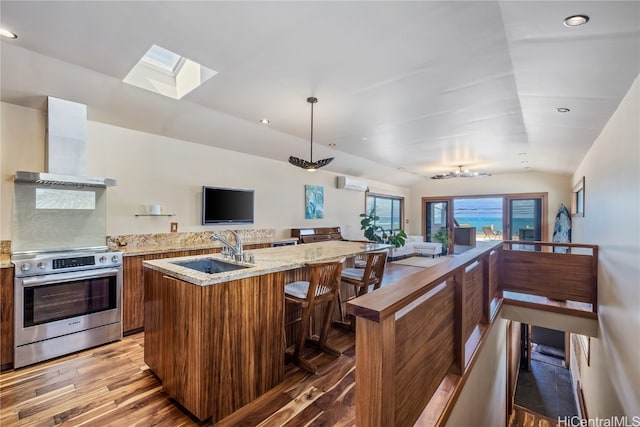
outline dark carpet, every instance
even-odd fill
[[[575,400],[570,371],[560,366],[535,360],[532,358],[531,364],[532,368],[531,372],[520,369],[516,389],[515,403],[529,410],[551,418],[579,416]]]

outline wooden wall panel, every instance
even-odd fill
[[[488,284],[489,286],[489,298],[490,300],[497,296],[499,289],[499,258],[502,251],[495,251],[490,254],[489,259],[489,277],[490,279]]]
[[[212,417],[214,422],[230,414],[280,383],[284,375],[284,274],[277,273],[202,287],[171,278],[149,269],[144,269],[145,295],[145,361],[161,380],[167,393],[191,413],[200,419]]]
[[[364,426],[394,426],[395,395],[394,366],[395,350],[392,344],[395,340],[395,321],[393,317],[389,317],[379,322],[374,322],[362,317],[356,317],[356,367],[356,402],[355,406],[357,425]]]
[[[422,298],[422,302],[412,307],[411,311],[396,320],[395,355],[395,425],[401,426],[414,424],[446,375],[448,374],[455,359],[454,344],[455,304],[454,282],[450,281],[439,286]]]
[[[595,302],[592,267],[593,257],[588,255],[566,254],[504,250],[502,256],[502,263],[500,284],[502,290],[518,292],[542,296],[553,299],[591,303]]]
[[[123,333],[131,333],[136,331],[143,327],[144,323],[144,297],[142,264],[143,256],[127,256],[123,258],[123,278],[122,301]]]
[[[14,353],[14,267],[0,268],[0,370],[13,369]]]
[[[464,342],[468,339],[476,326],[482,321],[483,315],[483,291],[484,285],[483,281],[484,277],[483,263],[478,262],[468,266],[465,275],[464,285],[466,289],[464,293],[465,297],[464,302],[465,319],[463,328],[464,328],[463,336]]]
[[[211,286],[205,287],[203,310],[211,327],[211,335],[216,347],[211,349],[212,365],[212,387],[210,393],[214,421],[223,418],[272,388],[282,380],[284,373],[284,278],[282,272],[229,282],[223,286]]]
[[[163,275],[160,273],[150,269],[144,269],[144,324],[146,324],[144,338],[144,358],[145,362],[156,375],[162,380],[166,371],[162,365],[162,360],[160,357],[163,347],[163,345],[160,334],[163,316],[162,303],[163,299],[161,293],[162,288],[161,284]]]

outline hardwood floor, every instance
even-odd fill
[[[117,342],[13,371],[0,374],[0,426],[52,426],[59,425],[82,426],[209,426],[210,420],[200,423],[165,394],[159,381],[144,363],[144,333],[137,333]],[[285,365],[285,380],[279,385],[217,424],[223,426],[355,426],[355,336],[350,330],[332,329],[329,342],[344,353],[340,358],[308,350],[319,368],[318,374],[312,375],[291,364]],[[421,269],[416,267],[388,264],[382,286]],[[526,416],[513,416],[509,427],[554,425],[550,424],[531,424]]]
[[[527,409],[515,404],[510,419],[509,427],[559,427],[558,421],[527,410]]]
[[[0,426],[52,426],[62,424],[77,426],[81,425],[146,426],[152,425],[183,426],[210,425],[210,422],[199,423],[170,399],[162,390],[162,385],[143,362],[144,333],[138,333],[117,342],[0,375]],[[345,353],[339,358],[318,353],[313,359],[320,367],[318,374],[311,375],[293,365],[287,365],[285,380],[277,387],[223,421],[219,425],[238,426],[273,426],[314,424],[319,425],[354,425],[355,350],[353,333],[346,331],[332,331],[331,343]]]
[[[13,371],[0,374],[0,426],[52,426],[56,425],[143,426],[155,425],[172,426],[210,425],[210,422],[199,423],[164,393],[161,384],[144,362],[144,333],[138,333],[117,342]],[[319,368],[317,375],[311,375],[291,364],[286,365],[285,380],[278,386],[219,423],[224,426],[278,426],[317,425],[350,426],[355,424],[355,337],[351,331],[334,329],[328,341],[344,353],[340,358],[317,353],[311,355]],[[386,271],[383,286],[414,272],[420,268],[389,264]]]

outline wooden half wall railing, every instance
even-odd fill
[[[500,290],[545,297],[554,300],[579,302],[591,304],[592,313],[597,313],[598,245],[549,242],[539,242],[505,241],[500,273]]]
[[[484,242],[460,255],[451,258],[349,302],[347,308],[349,313],[356,316],[356,425],[361,426],[412,426],[418,421],[425,425],[444,425],[460,390],[446,396],[445,402],[433,403],[443,397],[434,398],[441,384],[447,383],[454,388],[462,387],[485,338],[502,304],[502,281],[506,280],[507,288],[544,294],[548,288],[542,284],[551,275],[565,279],[551,279],[555,287],[567,285],[572,290],[547,292],[553,297],[568,296],[584,299],[589,295],[595,306],[593,289],[587,293],[585,284],[578,286],[578,282],[589,279],[589,284],[594,283],[592,260],[587,261],[569,254],[518,251],[508,242]],[[505,271],[512,268],[525,274],[534,270],[537,274],[526,280]],[[566,275],[574,275],[577,280],[569,280]]]

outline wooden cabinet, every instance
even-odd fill
[[[13,365],[13,361],[14,353],[13,349],[14,343],[14,267],[0,268],[0,370],[12,369]]]
[[[125,256],[123,259],[123,292],[122,296],[123,326],[123,334],[126,335],[139,332],[144,329],[144,295],[143,272],[142,262],[147,260],[188,256],[199,255],[210,253],[219,252],[218,248],[210,249],[178,251],[132,256]]]
[[[144,267],[145,305],[145,329],[144,352],[145,362],[162,382],[165,392],[200,420],[211,417],[214,424],[278,385],[284,377],[284,272],[272,273],[209,286],[197,286]]]
[[[144,329],[144,298],[143,269],[142,262],[146,260],[210,254],[220,252],[220,248],[176,251],[143,255],[125,256],[123,260],[123,331],[124,335],[140,332]],[[249,244],[244,246],[244,250],[252,250],[271,246],[268,244]]]

